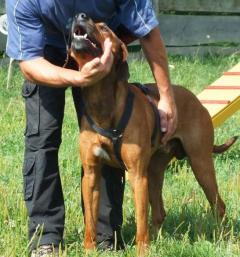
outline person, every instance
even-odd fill
[[[161,37],[157,19],[150,0],[119,0],[85,1],[69,0],[65,1],[55,0],[44,1],[36,0],[7,0],[6,5],[8,24],[8,37],[6,50],[8,55],[18,61],[21,71],[26,79],[23,86],[22,94],[25,99],[26,111],[25,150],[23,170],[24,184],[24,193],[29,219],[29,237],[31,241],[32,256],[43,256],[54,251],[53,246],[57,249],[63,238],[65,210],[58,164],[58,152],[61,142],[61,131],[64,113],[65,91],[68,86],[72,87],[72,92],[78,117],[82,116],[79,102],[81,97],[80,88],[90,86],[110,72],[113,61],[111,50],[111,43],[108,38],[104,43],[104,51],[102,56],[91,61],[84,65],[80,71],[69,68],[63,68],[66,57],[66,43],[68,39],[72,18],[78,13],[85,13],[94,20],[105,22],[116,34],[119,28],[123,28],[131,35],[138,38],[142,47],[158,86],[161,97],[158,106],[161,118],[161,130],[165,133],[162,142],[165,144],[176,128],[177,114],[169,77],[166,51]],[[102,171],[100,209],[97,230],[97,240],[106,248],[111,248],[115,243],[121,248],[121,240],[120,231],[122,223],[122,206],[124,186],[124,171],[105,166]],[[114,241],[117,234],[117,242]],[[40,250],[36,252],[37,246]]]

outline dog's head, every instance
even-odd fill
[[[128,53],[125,45],[114,33],[106,24],[101,22],[99,23],[94,23],[93,20],[83,13],[80,13],[74,17],[74,19],[71,30],[71,40],[70,55],[75,61],[80,69],[85,63],[93,59],[102,55],[103,53],[104,42],[106,38],[109,38],[112,43],[112,51],[114,58],[114,64],[117,65],[124,63],[126,61]]]

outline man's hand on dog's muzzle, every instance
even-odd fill
[[[97,82],[107,75],[110,71],[113,63],[113,55],[111,51],[112,47],[112,42],[107,38],[104,42],[104,51],[102,56],[101,57],[97,57],[83,65],[80,71],[83,77],[84,84],[80,86],[89,86]]]
[[[33,82],[37,84],[46,84],[49,86],[58,88],[70,86],[77,87],[84,87],[89,86],[95,83],[100,80],[104,77],[110,72],[113,62],[112,46],[112,42],[107,38],[104,43],[103,51],[103,55],[92,60],[83,65],[80,71],[69,69],[64,68],[54,65],[42,57],[31,60],[25,61],[21,61],[19,64],[20,68],[26,79]]]

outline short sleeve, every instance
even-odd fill
[[[43,25],[40,16],[37,11],[37,7],[32,0],[6,0],[6,6],[8,25],[8,34],[6,51],[8,56],[16,60],[28,60],[33,59],[39,57],[43,57],[44,41],[44,36],[45,34]]]
[[[153,8],[151,0],[121,0],[119,1],[118,10],[118,18],[120,19],[120,23],[125,26],[128,30],[138,37],[142,37],[148,34],[151,30],[157,26],[158,26],[158,21]]]

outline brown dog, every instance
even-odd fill
[[[81,119],[80,152],[84,173],[82,181],[82,190],[85,209],[85,239],[84,244],[86,249],[93,249],[96,245],[96,226],[98,215],[99,196],[100,192],[99,183],[103,162],[118,168],[123,163],[129,174],[129,180],[132,186],[136,210],[136,220],[137,224],[136,241],[139,255],[143,255],[145,247],[149,244],[149,237],[147,220],[148,214],[148,203],[150,202],[152,210],[152,221],[154,229],[158,229],[163,221],[165,214],[161,192],[163,183],[164,171],[167,165],[174,156],[180,159],[187,156],[196,178],[203,189],[210,204],[221,218],[225,213],[225,205],[219,194],[217,185],[212,157],[212,152],[222,152],[228,149],[235,139],[230,140],[227,144],[220,146],[213,146],[214,133],[211,119],[207,111],[193,94],[184,88],[177,86],[173,86],[178,115],[178,124],[176,132],[166,146],[160,144],[161,134],[159,129],[154,139],[152,137],[155,132],[156,120],[152,105],[146,96],[142,93],[140,89],[128,83],[128,71],[126,63],[127,53],[126,47],[104,23],[95,23],[85,15],[81,14],[76,16],[72,26],[72,39],[70,56],[76,61],[79,69],[88,61],[102,54],[104,40],[109,37],[112,42],[112,52],[114,56],[114,64],[109,74],[93,86],[83,88],[82,93],[85,106],[85,115]],[[125,111],[125,107],[130,91],[133,96],[132,103],[132,111],[123,132],[117,135],[121,161],[117,156],[113,141],[106,135],[101,135],[102,130],[108,131],[117,127]],[[159,98],[156,85],[148,85],[149,93],[156,103]]]

